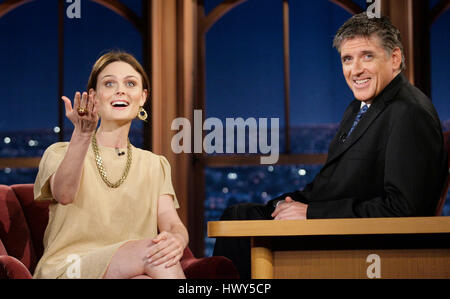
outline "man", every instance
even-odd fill
[[[227,208],[221,220],[268,219],[282,220],[293,219],[371,217],[387,217],[430,216],[434,214],[443,182],[447,172],[444,152],[442,131],[437,114],[431,102],[421,91],[409,84],[402,72],[406,66],[399,32],[386,17],[369,19],[365,12],[352,17],[339,29],[334,39],[334,45],[340,54],[344,76],[355,97],[344,113],[338,132],[330,144],[327,161],[315,179],[302,190],[284,194],[272,200],[266,205],[244,204]],[[250,278],[250,252],[248,239],[227,239],[217,239],[214,255],[224,255],[233,260],[240,272],[242,278]]]

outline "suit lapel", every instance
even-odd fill
[[[335,160],[355,144],[385,108],[388,102],[392,100],[399,90],[402,84],[407,81],[403,74],[400,74],[395,78],[391,82],[373,102],[371,106],[363,116],[351,135],[344,142],[338,137],[333,141],[333,145],[330,149],[329,155],[326,163],[324,167],[331,163]],[[355,100],[351,105],[349,116],[343,118],[342,124],[337,136],[342,136],[349,131],[358,111],[360,108],[360,101]]]
[[[376,104],[383,104],[381,105],[377,105],[376,106],[374,102],[362,118],[350,136],[344,142],[340,142],[340,144],[329,160],[330,163],[355,144],[358,139],[360,138],[382,111],[385,108],[384,103],[380,102]]]
[[[342,144],[342,140],[350,129],[353,123],[360,106],[360,101],[354,100],[347,108],[341,121],[338,131],[333,139],[330,144],[329,148],[328,157],[327,161],[333,156],[337,149]]]

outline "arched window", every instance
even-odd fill
[[[68,97],[72,99],[76,91],[85,91],[91,68],[98,57],[111,50],[121,50],[126,51],[134,55],[138,61],[142,63],[143,59],[142,52],[142,36],[138,29],[131,23],[114,12],[97,3],[90,1],[83,1],[83,16],[79,19],[71,19],[65,18],[64,31],[65,40],[64,47],[64,92]],[[132,122],[132,127],[130,133],[130,140],[136,147],[143,147],[143,122],[137,120]],[[72,126],[69,120],[65,117],[65,139],[70,140]],[[132,3],[136,3],[140,1],[127,1]]]
[[[246,153],[239,155],[210,155],[206,158],[205,183],[204,222],[218,220],[226,207],[239,202],[249,202],[264,203],[282,193],[302,188],[315,177],[325,159],[329,142],[334,135],[343,112],[353,97],[343,78],[338,54],[332,47],[332,39],[340,25],[352,15],[347,11],[328,0],[316,1],[248,0],[235,7],[214,24],[206,34],[205,52],[206,60],[206,100],[205,107],[207,117],[217,117],[225,123],[224,118],[277,118],[279,122],[280,159],[276,165],[260,165],[260,156],[250,154],[248,145],[250,133],[247,128]],[[211,255],[215,239],[205,238],[205,255]],[[363,6],[353,3],[351,9],[362,10]],[[214,12],[214,7],[210,3],[206,8],[208,13]],[[216,6],[227,2],[214,1]]]
[[[450,51],[450,43],[448,36],[450,25],[450,11],[446,10],[431,26],[430,32],[431,56],[431,95],[433,103],[443,124],[444,131],[450,131],[450,108],[448,91],[448,87],[450,84],[450,77],[442,74],[448,73],[448,67],[450,64],[450,58],[448,54]]]
[[[448,55],[450,51],[450,39],[449,41],[448,36],[450,25],[450,10],[446,9],[431,25],[430,32],[431,72],[431,98],[440,118],[444,132],[450,131],[450,109],[448,87],[450,84],[450,78],[448,75],[448,67],[450,64],[450,59]],[[447,198],[443,210],[443,216],[450,216],[450,190],[447,194]],[[432,10],[439,5],[436,0],[429,3]]]
[[[81,1],[80,16],[73,18],[68,14],[69,3],[65,1],[17,1],[0,1],[0,35],[2,39],[0,46],[1,62],[0,87],[2,106],[0,113],[0,184],[33,183],[37,172],[38,163],[45,149],[54,142],[70,140],[73,125],[65,118],[65,113],[60,95],[65,95],[73,100],[75,91],[85,91],[90,70],[96,59],[108,50],[117,49],[124,50],[133,54],[143,64],[143,50],[142,1],[131,0],[123,1],[105,1],[101,0]],[[145,140],[142,122],[137,121],[132,126],[130,137],[133,144],[138,147],[143,147]]]
[[[0,112],[0,150],[2,159],[22,157],[22,160],[41,156],[45,148],[58,140],[59,127],[58,122],[58,40],[58,5],[50,1],[35,1],[19,7],[0,18],[0,35],[2,39],[0,46],[1,59],[0,88],[2,108]],[[0,183],[7,184],[26,182],[32,182],[37,172],[36,168],[18,167],[5,167],[0,170]]]

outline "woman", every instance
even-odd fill
[[[46,151],[41,161],[34,188],[35,200],[51,199],[49,223],[44,236],[45,251],[35,270],[34,278],[185,278],[179,261],[188,242],[188,233],[175,211],[178,205],[171,182],[170,165],[164,157],[134,147],[130,144],[128,136],[132,120],[137,116],[143,120],[147,116],[142,107],[147,99],[149,87],[148,79],[142,67],[133,56],[122,52],[110,52],[99,58],[93,67],[88,84],[89,94],[76,92],[73,107],[70,99],[63,96],[67,117],[75,126],[70,142],[52,144]],[[101,120],[98,130],[96,124]]]

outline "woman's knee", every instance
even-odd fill
[[[146,263],[144,268],[145,274],[151,277],[151,278],[160,279],[184,279],[186,278],[183,271],[180,263],[178,261],[178,263],[172,266],[168,267],[166,267],[167,263],[164,263],[160,265],[155,266],[151,263]]]
[[[114,254],[111,260],[103,277],[106,278],[129,278],[145,274],[144,272],[145,260],[146,249],[151,245],[151,240],[130,240],[121,245],[118,249]]]
[[[142,275],[146,275],[152,278],[185,278],[180,262],[170,267],[166,268],[167,262],[156,266],[148,262],[147,256],[150,249],[153,245],[152,239],[145,239],[143,240],[133,240],[125,243],[117,250],[112,259],[104,276],[104,278],[127,278],[136,277]]]

